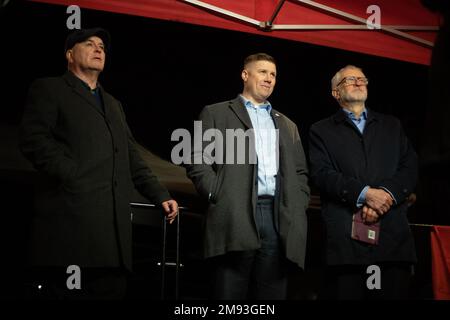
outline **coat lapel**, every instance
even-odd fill
[[[285,122],[281,121],[281,117],[280,113],[273,109],[271,111],[271,116],[274,122],[275,128],[278,129],[285,129],[284,123]],[[282,128],[279,127],[281,126]]]
[[[104,115],[107,119],[108,118],[111,116],[111,112],[110,107],[113,102],[110,95],[106,93],[100,83],[99,85],[100,89],[99,92],[101,96],[103,103],[103,109]]]
[[[367,113],[367,117],[366,126],[367,128],[369,124],[370,125],[376,122],[378,122],[379,118],[379,114],[370,109],[366,107]]]
[[[230,107],[240,120],[247,128],[248,129],[253,128],[250,117],[242,101],[238,96],[236,99],[229,101],[229,103]]]
[[[286,124],[281,115],[278,111],[277,111],[273,109],[271,111],[271,116],[274,122],[275,129],[278,129],[279,149],[280,155],[283,150],[285,142],[289,137],[288,138],[289,131]]]
[[[362,135],[358,128],[348,116],[342,108],[338,110],[333,117],[335,122],[339,124],[343,124],[348,126],[352,128],[359,136],[363,136]],[[368,121],[367,123],[366,121],[366,127],[367,125]]]
[[[103,112],[99,107],[97,103],[96,98],[86,90],[83,86],[80,79],[76,78],[76,76],[72,73],[68,71],[63,75],[63,77],[68,84],[68,85],[72,87],[73,91],[84,99],[88,102],[88,104],[92,107],[103,116],[105,116]]]

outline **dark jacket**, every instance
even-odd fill
[[[160,185],[156,177],[142,160],[135,146],[135,142],[128,128],[120,102],[102,89],[100,91],[104,104],[104,113],[97,103],[96,99],[76,76],[69,71],[61,77],[38,79],[31,86],[21,127],[20,146],[23,153],[43,175],[43,181],[36,193],[36,212],[33,224],[31,244],[32,264],[46,266],[67,266],[73,264],[85,267],[114,267],[123,265],[131,270],[131,237],[130,196],[134,186],[151,201],[158,204],[171,198],[166,189]]]
[[[413,239],[408,223],[406,198],[414,189],[417,177],[417,156],[404,133],[400,123],[396,118],[369,110],[366,125],[362,135],[343,110],[339,110],[335,115],[314,124],[310,131],[310,156],[311,178],[320,191],[322,207],[322,214],[326,229],[326,244],[327,262],[332,265],[349,264],[367,264],[385,261],[415,261],[416,257]],[[356,204],[359,194],[366,185],[376,188],[385,187],[392,193],[397,202],[381,219],[379,245],[371,246],[351,239],[352,213],[356,211]]]
[[[198,192],[206,199],[211,192],[206,220],[205,239],[205,253],[206,257],[221,255],[231,251],[252,250],[260,247],[260,241],[255,222],[255,212],[257,196],[257,169],[255,164],[250,164],[248,153],[255,146],[246,144],[246,160],[244,164],[196,164],[187,166],[188,177],[192,180]],[[285,116],[273,109],[271,114],[276,127],[279,131],[279,155],[280,163],[277,178],[277,195],[275,205],[276,224],[284,249],[287,258],[303,267],[304,263],[306,242],[307,222],[305,211],[309,202],[309,188],[307,182],[307,166],[300,138],[296,125]],[[252,128],[251,120],[240,98],[236,99],[208,106],[204,108],[200,115],[200,119],[204,130],[216,128],[226,137],[226,129],[241,129],[245,131]],[[222,150],[224,160],[227,155],[225,139]],[[237,160],[236,143],[235,145],[234,160]]]

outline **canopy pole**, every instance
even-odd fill
[[[214,12],[245,22],[256,26],[260,26],[260,21],[251,18],[246,16],[241,15],[231,11],[223,9],[219,7],[197,0],[181,0],[183,1]]]
[[[366,19],[359,17],[337,9],[315,2],[317,1],[305,0],[296,0],[297,2],[305,4],[315,8],[318,8],[322,10],[344,18],[364,24],[367,23]],[[429,47],[433,47],[435,45],[431,42],[423,39],[398,30],[393,28],[391,28],[381,25],[381,30],[388,33],[394,34],[398,36],[415,42]]]
[[[285,0],[280,0],[277,5],[271,17],[268,21],[262,22],[261,23],[261,28],[266,29],[271,29],[273,22],[278,14],[282,7],[285,2]]]
[[[341,25],[323,24],[319,25],[307,24],[272,24],[272,30],[363,30],[367,31],[367,25]],[[417,26],[395,25],[385,25],[384,27],[392,28],[398,30],[417,31],[430,32],[434,32],[439,31],[439,27],[433,26]]]

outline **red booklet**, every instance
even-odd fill
[[[375,223],[371,224],[367,224],[363,222],[362,215],[362,209],[353,214],[352,229],[351,237],[356,240],[364,242],[369,244],[376,245],[378,244],[379,235],[380,227],[380,223],[379,221]]]

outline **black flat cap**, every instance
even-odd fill
[[[103,40],[105,51],[109,52],[111,39],[109,32],[102,28],[92,28],[90,29],[77,29],[72,32],[67,36],[65,44],[65,52],[70,49],[71,49],[78,43],[83,42],[92,36],[96,36]]]

